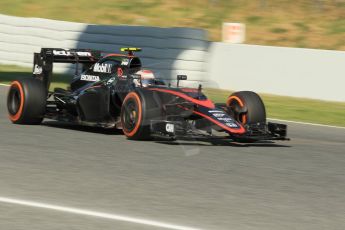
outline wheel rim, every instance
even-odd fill
[[[11,115],[14,115],[18,113],[20,106],[21,100],[21,96],[19,91],[17,87],[12,87],[10,90],[9,94],[8,109],[8,110]]]
[[[231,96],[228,101],[227,104],[227,105],[233,113],[234,119],[243,124],[246,124],[248,120],[247,118],[247,114],[242,113],[240,112],[241,110],[244,106],[244,104],[241,99],[235,96]]]
[[[126,105],[124,108],[123,119],[123,123],[124,127],[123,128],[127,131],[125,132],[131,133],[136,127],[139,121],[139,115],[138,117],[139,110],[138,106],[135,100],[131,98],[127,100]]]
[[[21,83],[17,81],[13,81],[11,85],[9,91],[7,101],[7,106],[10,120],[13,122],[15,122],[19,120],[21,118],[24,106],[24,102],[25,98],[24,97],[24,92]]]

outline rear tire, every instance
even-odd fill
[[[264,104],[262,100],[259,95],[254,92],[250,91],[238,91],[229,96],[226,104],[228,112],[238,121],[243,124],[249,124],[266,123],[266,112]]]
[[[23,79],[12,82],[9,89],[7,99],[7,106],[8,110],[9,118],[13,123],[18,124],[40,124],[42,121],[45,113],[46,105],[46,89],[41,81],[33,78],[26,78],[28,79]]]
[[[158,97],[155,97],[155,92],[150,91],[146,90],[139,90],[128,93],[123,102],[121,109],[121,120],[122,128],[124,133],[128,139],[137,140],[148,140],[152,139],[151,134],[151,120],[158,120],[162,119],[162,109],[160,101]]]

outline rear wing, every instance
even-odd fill
[[[72,49],[50,48],[42,48],[40,53],[34,53],[33,73],[33,77],[42,80],[48,90],[50,85],[53,69],[53,63],[68,63],[75,64],[75,74],[78,74],[79,64],[81,64],[82,70],[85,70],[102,58],[101,51],[94,50],[88,49]]]

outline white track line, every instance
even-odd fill
[[[145,225],[150,226],[176,230],[201,230],[201,229],[183,226],[177,225],[161,222],[150,220],[120,215],[100,212],[89,210],[81,209],[77,208],[54,205],[44,203],[36,202],[25,200],[16,199],[4,197],[0,197],[0,203],[4,203],[11,204],[26,206],[37,208],[47,209],[57,211],[76,214],[95,217],[108,219],[132,223]]]
[[[332,128],[336,128],[345,129],[345,127],[337,126],[328,125],[313,123],[306,122],[302,122],[287,120],[282,119],[268,118],[269,120],[282,122],[286,122],[299,124],[315,126],[327,127]],[[0,82],[0,86],[10,86],[6,84],[1,84]]]
[[[328,125],[313,123],[303,122],[293,121],[280,119],[270,118],[266,118],[269,120],[281,122],[286,122],[298,124],[308,125],[315,126],[325,127],[334,128],[345,129],[345,127],[337,126]]]

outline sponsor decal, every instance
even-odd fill
[[[74,56],[74,54],[77,54],[78,56],[89,57],[93,55],[89,52],[80,51],[74,52],[63,50],[53,50],[53,54],[59,56]]]
[[[93,68],[94,73],[95,72],[106,73],[111,73],[111,71],[112,65],[110,64],[102,64],[96,63]]]
[[[212,113],[225,113],[223,111],[219,110],[210,110],[207,112]]]
[[[234,123],[225,123],[225,125],[229,126],[227,127],[232,127],[233,128],[238,127],[238,125]]]
[[[126,59],[126,58],[122,60],[121,65],[128,65],[129,61],[129,59]]]
[[[35,64],[33,74],[37,74],[37,75],[41,74],[43,70],[42,71],[42,67],[37,65],[38,64]]]
[[[229,122],[234,120],[231,118],[225,117],[227,118],[219,118],[217,119],[225,122]]]
[[[166,131],[170,133],[173,133],[174,131],[174,124],[167,123],[165,129],[166,127]]]
[[[217,118],[220,118],[225,116],[225,114],[223,113],[213,113],[212,115]]]
[[[109,79],[106,84],[109,85],[113,83],[116,78],[114,77],[113,77]]]
[[[81,75],[81,76],[80,80],[87,81],[92,81],[97,82],[95,81],[100,81],[100,80],[99,76],[87,75]]]

